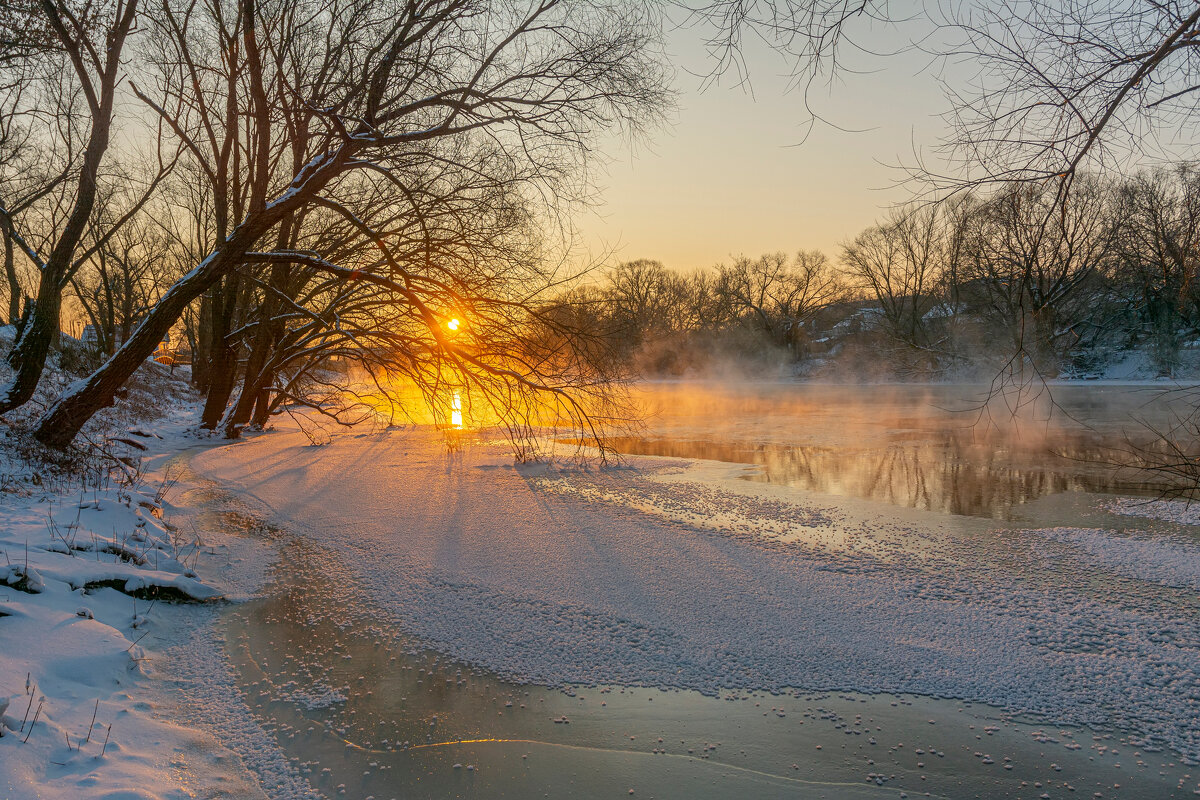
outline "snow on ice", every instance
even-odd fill
[[[517,679],[550,685],[603,683],[688,688],[710,693],[731,687],[781,691],[793,688],[909,693],[983,701],[1060,722],[1124,729],[1148,746],[1171,746],[1192,762],[1200,761],[1200,639],[1194,583],[1200,571],[1200,550],[1176,541],[1079,530],[1004,530],[989,521],[930,514],[858,500],[802,494],[785,487],[740,480],[744,466],[645,458],[622,470],[515,467],[504,449],[485,445],[449,452],[431,431],[394,430],[367,436],[343,436],[314,449],[301,434],[284,431],[196,457],[195,468],[238,488],[284,527],[338,554],[405,631],[443,653]]]

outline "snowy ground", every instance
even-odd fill
[[[274,550],[221,524],[207,524],[181,496],[196,491],[175,456],[198,441],[184,433],[196,410],[185,404],[168,417],[107,431],[129,443],[113,443],[136,467],[125,468],[111,461],[102,469],[69,476],[22,459],[20,448],[6,444],[0,459],[0,798],[126,799],[262,796],[275,754],[247,712],[239,719],[236,694],[222,688],[226,670],[219,646],[207,632],[223,598],[245,597],[262,583]],[[240,754],[260,754],[254,775],[227,745],[236,741]],[[287,776],[276,769],[275,785],[287,784]]]
[[[641,457],[618,469],[515,465],[503,444],[475,442],[453,451],[429,428],[348,431],[320,448],[284,421],[275,432],[229,445],[185,436],[191,411],[178,416],[125,435],[141,444],[145,473],[130,480],[34,479],[19,460],[0,465],[0,798],[309,797],[312,789],[249,710],[213,622],[220,602],[252,596],[263,585],[279,545],[257,520],[268,519],[328,553],[391,617],[384,621],[449,656],[527,682],[638,685],[699,689],[840,689],[964,698],[1134,735],[1131,744],[1149,752],[1167,746],[1192,763],[1200,761],[1200,548],[1193,509],[1160,502],[1112,500],[1111,513],[1157,519],[1152,534],[1085,527],[1004,530],[988,520],[939,515],[742,480],[746,466]],[[206,601],[172,605],[162,593]]]
[[[338,553],[405,630],[451,656],[529,682],[673,686],[712,692],[722,687],[888,691],[973,699],[1070,723],[1116,728],[1133,734],[1135,746],[1173,748],[1191,762],[1200,761],[1200,633],[1196,592],[1200,547],[1194,536],[1130,536],[1097,529],[1001,530],[988,522],[908,511],[862,501],[802,495],[785,487],[736,480],[743,467],[637,458],[631,468],[595,471],[515,466],[501,446],[481,445],[448,453],[432,432],[395,430],[344,435],[317,449],[298,433],[284,431],[196,457],[195,469],[233,487],[286,528]]]

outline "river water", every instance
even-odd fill
[[[1023,503],[1064,492],[1159,496],[1167,487],[1132,469],[1114,468],[1131,462],[1135,449],[1155,441],[1155,432],[1174,429],[1188,412],[1190,395],[1183,390],[1165,392],[1159,387],[1095,384],[1022,387],[1003,391],[977,385],[832,385],[689,383],[643,384],[636,396],[648,414],[645,430],[638,436],[617,437],[611,442],[619,452],[747,463],[761,467],[750,479],[951,514],[1009,520]]]
[[[822,676],[812,685],[726,686],[714,692],[671,687],[660,674],[649,686],[610,681],[530,683],[515,679],[508,661],[461,657],[472,651],[422,617],[428,604],[387,600],[388,573],[421,568],[408,552],[389,563],[391,543],[360,553],[352,519],[343,532],[282,500],[304,491],[299,483],[266,493],[278,475],[308,475],[320,456],[297,443],[231,478],[264,503],[262,511],[292,535],[265,596],[230,608],[218,622],[244,701],[315,790],[329,798],[655,797],[659,798],[790,797],[1108,797],[1159,798],[1193,796],[1198,781],[1176,753],[1145,733],[1107,725],[1066,724],[1054,715],[990,706],[964,693],[952,700],[911,693],[846,691]],[[1149,428],[1168,426],[1180,408],[1141,388],[1108,386],[1056,387],[1053,396],[985,403],[979,388],[664,384],[641,387],[641,400],[650,413],[641,435],[613,441],[621,453],[754,464],[744,479],[821,495],[893,506],[914,518],[978,538],[1012,526],[1074,526],[1196,540],[1194,527],[1107,513],[1106,495],[1155,497],[1162,486],[1100,462],[1120,461]],[[1036,576],[1032,582],[1065,580],[1099,597],[1108,591],[1093,571]],[[1140,585],[1121,589],[1139,603],[1175,603]],[[370,452],[403,459],[410,455],[378,447]],[[447,550],[445,540],[429,533],[430,546]],[[536,499],[546,485],[526,477]],[[259,469],[271,475],[260,483],[247,477]],[[1192,647],[1195,620],[1180,645]],[[432,465],[451,473],[454,457]],[[449,555],[456,563],[471,556],[456,549]],[[380,502],[364,491],[362,504]]]

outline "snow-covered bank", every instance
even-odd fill
[[[54,473],[22,458],[11,446],[0,454],[0,554],[0,799],[34,798],[187,798],[199,796],[262,797],[260,782],[226,746],[238,727],[216,728],[229,722],[238,706],[234,692],[205,703],[204,687],[220,688],[221,658],[218,645],[204,636],[222,598],[246,596],[262,583],[273,550],[256,540],[198,518],[195,506],[179,498],[192,490],[175,455],[197,442],[183,434],[195,410],[186,406],[165,417],[122,431],[129,468],[109,459],[102,472]],[[187,675],[178,656],[186,648],[188,664],[206,666],[206,675]],[[265,752],[268,738],[259,731],[258,749]],[[204,715],[222,704],[230,710]]]
[[[263,584],[276,556],[275,545],[207,508],[215,489],[187,471],[186,450],[204,447],[191,430],[200,410],[187,382],[189,370],[147,361],[124,387],[118,403],[94,416],[69,454],[48,454],[28,439],[29,424],[87,365],[79,359],[78,343],[64,337],[64,349],[51,355],[34,400],[0,419],[0,800],[91,800],[144,800],[204,797],[310,797],[309,790],[254,719],[233,686],[229,663],[212,625],[222,603],[251,597]],[[14,328],[0,325],[0,350],[11,344]],[[9,366],[0,359],[0,383],[9,377]]]
[[[196,469],[243,488],[285,527],[339,553],[403,628],[446,654],[529,682],[635,684],[692,688],[852,689],[966,698],[1045,715],[1049,720],[1114,727],[1135,734],[1137,746],[1169,745],[1193,761],[1200,760],[1200,732],[1193,725],[1200,696],[1200,634],[1193,592],[1174,577],[1161,581],[1151,565],[1169,557],[1185,578],[1200,558],[1199,547],[1150,539],[1118,551],[1118,533],[994,529],[987,521],[910,512],[857,500],[802,495],[786,487],[739,481],[728,465],[637,458],[632,469],[593,471],[514,467],[504,448],[483,445],[449,453],[434,433],[412,430],[345,434],[323,448],[311,448],[301,434],[284,431],[197,457]]]

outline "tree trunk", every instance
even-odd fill
[[[21,313],[21,299],[22,291],[18,279],[15,266],[14,247],[8,226],[6,218],[0,215],[0,230],[3,234],[5,251],[4,256],[4,269],[9,291],[8,324],[16,325]]]
[[[272,412],[270,401],[270,393],[267,388],[262,388],[258,393],[255,400],[254,411],[250,421],[251,427],[261,429],[265,427]],[[269,380],[264,381],[264,387],[271,381],[269,379],[273,377],[273,373],[265,377]]]
[[[1058,377],[1061,365],[1061,356],[1056,341],[1057,316],[1053,307],[1049,306],[1043,306],[1032,312],[1034,332],[1034,350],[1036,361],[1036,366],[1043,375],[1052,378]]]
[[[232,274],[225,277],[225,284],[220,291],[214,292],[214,307],[212,317],[212,340],[209,370],[209,385],[201,420],[202,427],[212,430],[218,426],[227,406],[236,382],[237,372],[237,345],[229,339],[236,311],[239,283],[237,276]]]
[[[170,288],[117,352],[85,381],[64,393],[38,421],[33,437],[45,445],[61,449],[69,445],[85,423],[99,410],[112,405],[116,393],[141,364],[153,353],[164,336],[183,314],[189,304],[233,269],[252,245],[279,217],[273,213],[266,213],[255,225],[241,228],[216,251]]]
[[[240,427],[250,421],[252,413],[259,396],[269,383],[273,370],[270,364],[272,350],[283,336],[283,325],[275,319],[279,304],[277,293],[286,293],[289,271],[287,265],[275,264],[271,268],[269,291],[265,293],[259,308],[260,317],[249,356],[242,388],[235,406],[229,413],[224,423],[225,436],[232,439],[238,437]],[[294,244],[294,234],[298,226],[293,224],[295,220],[289,217],[281,225],[277,244],[281,249]]]
[[[211,348],[211,339],[213,291],[206,291],[201,299],[197,317],[195,345],[193,349],[192,380],[193,386],[200,392],[207,393],[209,385]]]
[[[223,426],[226,438],[237,438],[240,427],[246,424],[250,419],[257,396],[263,384],[263,375],[270,347],[270,334],[263,325],[255,339],[247,364],[241,391],[235,404],[227,416]]]
[[[236,348],[222,346],[213,364],[209,387],[201,417],[201,426],[212,431],[218,427],[228,405],[236,383],[237,371]]]
[[[61,293],[54,275],[47,270],[42,272],[39,288],[39,299],[33,306],[31,315],[20,336],[15,342],[9,356],[10,365],[17,371],[0,399],[0,413],[5,413],[22,405],[32,397],[37,387],[58,328],[61,305]]]

